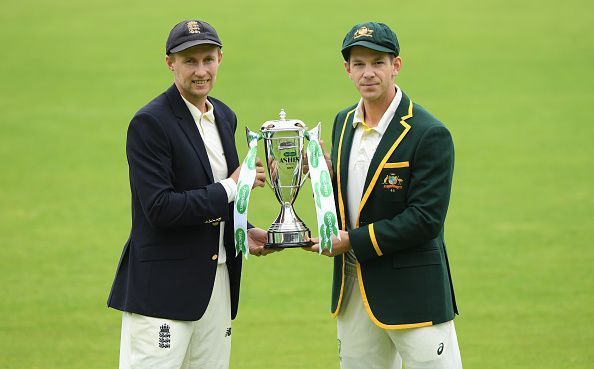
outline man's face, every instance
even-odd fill
[[[205,98],[212,89],[216,80],[216,76],[222,57],[222,53],[219,47],[209,44],[205,44],[192,47],[174,54],[168,55],[165,59],[169,69],[173,71],[175,84],[183,97],[190,102],[196,105],[200,103],[204,103]]]
[[[364,100],[372,102],[390,98],[394,90],[394,79],[401,67],[402,61],[400,57],[392,57],[387,53],[380,52],[359,46],[355,46],[350,49],[350,57],[349,61],[345,62],[345,68],[350,79],[353,81],[361,96]]]

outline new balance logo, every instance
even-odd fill
[[[169,325],[165,324],[164,324],[160,326],[159,339],[159,347],[162,348],[170,348],[170,337],[171,339],[170,329]]]
[[[231,327],[230,327],[226,329],[225,337],[227,337],[231,336]]]

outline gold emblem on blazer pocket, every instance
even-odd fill
[[[398,175],[394,173],[390,173],[386,175],[385,176],[382,183],[384,189],[387,190],[391,192],[395,192],[403,189],[404,181],[404,179],[398,176]]]
[[[408,178],[409,169],[409,161],[403,162],[391,162],[386,163],[383,167],[384,171],[381,177],[381,184],[384,190],[391,193],[400,192],[405,188],[406,182]]]

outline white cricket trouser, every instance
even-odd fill
[[[397,330],[389,330],[380,328],[371,321],[364,307],[355,270],[351,268],[345,268],[345,287],[341,310],[337,318],[337,328],[341,369],[401,369],[403,361],[406,369],[462,369],[462,363],[453,321],[425,327]]]
[[[201,319],[197,321],[182,321],[156,318],[125,312],[123,313],[119,369],[227,369],[229,364],[231,341],[230,292],[228,271],[226,264],[218,264],[213,290],[207,309]]]

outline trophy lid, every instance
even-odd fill
[[[261,132],[270,131],[283,131],[287,130],[298,131],[304,131],[308,128],[303,121],[294,119],[286,119],[286,114],[284,110],[285,109],[281,109],[278,120],[271,120],[264,122],[261,128]]]

